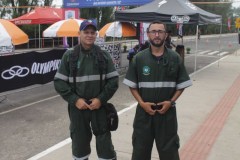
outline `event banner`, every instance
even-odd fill
[[[61,58],[65,50],[59,50],[55,49],[57,50],[52,50],[40,53],[36,52],[30,52],[26,53],[7,56],[0,56],[0,65],[1,63],[0,72],[0,93],[2,92],[20,88],[28,86],[35,84],[44,84],[49,82],[53,80],[55,74],[61,62]]]
[[[64,8],[82,8],[99,7],[117,6],[136,6],[145,4],[154,1],[152,0],[64,0],[63,3]]]

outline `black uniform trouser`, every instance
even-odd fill
[[[91,149],[90,144],[92,137],[92,131],[96,137],[96,148],[98,157],[102,159],[114,159],[116,156],[116,152],[114,151],[114,147],[112,143],[111,136],[111,132],[107,129],[106,114],[105,110],[102,106],[100,109],[92,111],[90,110],[80,110],[76,107],[74,106],[70,106],[69,108],[70,126],[70,130],[72,142],[72,152],[73,156],[77,159],[84,158],[88,158],[89,154],[91,153]]]
[[[151,116],[142,109],[142,107],[138,106],[137,108],[133,126],[134,128],[132,139],[133,149],[132,160],[151,160],[151,154],[154,140],[155,140],[157,149],[158,151],[160,160],[179,160],[179,155],[178,151],[179,145],[179,138],[177,132],[177,125],[176,108],[174,107],[171,108],[164,114],[163,115],[156,112],[154,116]]]

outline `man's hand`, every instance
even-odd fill
[[[171,102],[169,101],[166,101],[162,102],[156,104],[158,105],[162,105],[162,108],[159,110],[156,111],[161,114],[165,114],[169,109],[171,106]]]
[[[140,103],[140,106],[150,115],[154,115],[156,111],[157,110],[153,110],[151,106],[156,105],[155,103],[147,102],[144,102]]]
[[[98,98],[94,98],[88,101],[92,102],[89,104],[89,109],[92,110],[99,109],[101,106],[101,102]]]
[[[79,98],[76,103],[75,105],[78,109],[83,110],[88,109],[90,107],[85,101],[85,99],[81,98]]]

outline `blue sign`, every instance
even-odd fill
[[[154,1],[152,0],[63,0],[64,3],[63,4],[64,8],[83,8],[100,7],[119,6],[133,6],[142,5]]]

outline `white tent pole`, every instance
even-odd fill
[[[194,72],[193,76],[194,76],[197,69],[197,59],[198,45],[198,32],[199,28],[197,24],[196,33],[196,45],[195,43],[196,47],[195,53],[194,64]]]
[[[37,35],[37,30],[36,32],[37,28],[37,25],[34,25],[34,33],[35,31],[34,36],[35,37],[34,40],[35,48],[37,48],[36,43],[37,43],[36,39]],[[28,46],[28,48],[29,48],[29,47]]]
[[[117,23],[116,21],[113,22],[114,23],[114,34],[113,34],[113,51],[114,51],[114,46],[115,46],[115,31],[116,31],[116,23]],[[121,47],[121,44],[120,47]],[[116,63],[116,62],[113,62]],[[120,49],[122,49],[120,48]],[[112,54],[114,56],[114,55]],[[113,53],[114,53],[114,52]],[[115,65],[115,64],[114,65]]]
[[[114,23],[114,29],[113,40],[113,44],[114,46],[115,38],[116,25],[117,22],[116,21],[112,22]]]
[[[12,51],[14,55],[15,53],[15,45],[13,45],[13,50]]]
[[[39,26],[39,48],[41,48],[40,45],[41,45],[40,42],[40,23]]]
[[[115,39],[115,33],[116,29],[115,31],[116,25],[116,21],[113,22],[114,24],[113,23],[114,27],[113,40],[113,49],[114,51]],[[114,55],[113,54],[113,56],[114,56]],[[114,63],[115,63],[115,62],[114,61]]]
[[[221,50],[221,43],[222,29],[222,24],[221,22],[220,28],[219,41],[219,51],[222,51]],[[218,67],[219,67],[221,55],[220,56],[220,52],[219,52],[218,56],[219,54]]]

